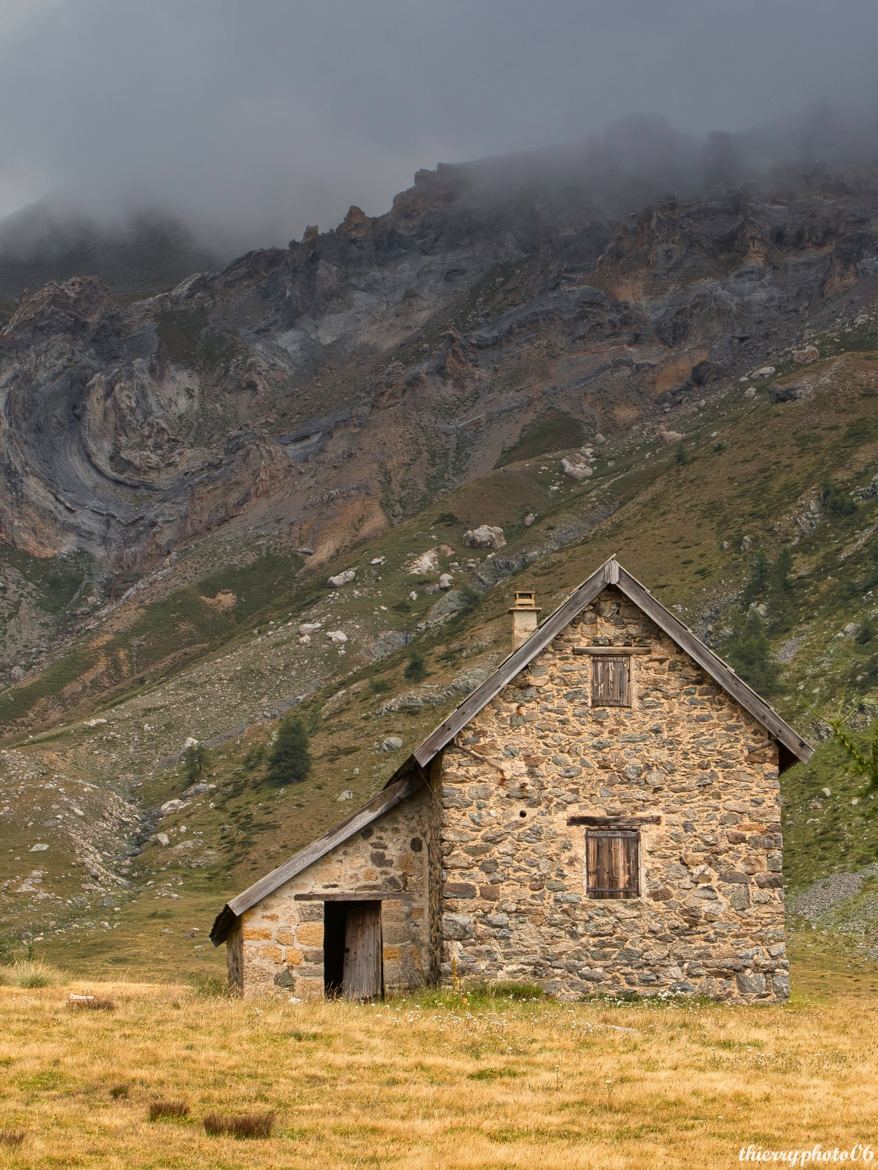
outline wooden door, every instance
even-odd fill
[[[366,1000],[382,997],[384,992],[383,977],[383,948],[381,922],[381,903],[377,901],[348,902],[345,929],[345,946],[342,985],[342,993],[347,999]]]

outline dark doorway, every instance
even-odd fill
[[[384,993],[381,916],[381,902],[371,900],[351,900],[347,901],[325,901],[324,906],[324,989],[327,997],[343,996],[354,1000],[367,1000],[381,997]]]

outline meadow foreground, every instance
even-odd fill
[[[878,1140],[878,979],[874,968],[844,969],[809,969],[789,1006],[744,1008],[700,1003],[578,1004],[492,1000],[438,993],[361,1007],[344,1002],[300,1004],[204,997],[182,986],[123,983],[0,989],[0,1135],[7,1135],[0,1162],[12,1170],[93,1167],[108,1170],[251,1170],[289,1167],[490,1170],[742,1165],[740,1147],[782,1150],[815,1146],[847,1148]],[[205,1134],[206,1114],[275,1113],[273,1136],[252,1141]],[[112,999],[111,1011],[71,1008],[68,995],[85,990]],[[149,1121],[149,1110],[158,1100],[183,1102],[188,1116]]]

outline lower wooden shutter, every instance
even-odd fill
[[[596,829],[587,831],[586,844],[587,895],[596,898],[619,899],[638,897],[640,892],[639,873],[639,831],[624,829]]]

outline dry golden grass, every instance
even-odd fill
[[[0,1130],[26,1134],[21,1146],[7,1146],[0,1159],[11,1170],[98,1168],[111,1170],[278,1170],[284,1168],[335,1170],[569,1170],[736,1166],[741,1145],[782,1148],[821,1144],[845,1146],[878,1138],[878,978],[862,971],[831,997],[820,990],[818,979],[789,1006],[737,1008],[710,1004],[561,1004],[543,1001],[485,1003],[439,994],[362,1007],[338,1001],[316,1005],[208,999],[176,986],[111,984],[102,988],[117,1004],[116,1012],[69,1012],[66,988],[0,988]],[[204,1133],[203,1120],[209,1115],[277,1114],[271,1137],[248,1141]],[[148,1121],[151,1102],[183,1098],[191,1107],[188,1117]]]

